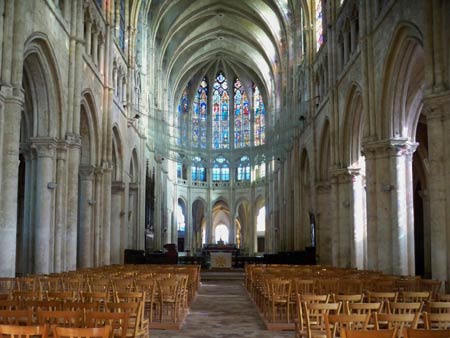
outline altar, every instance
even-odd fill
[[[221,251],[217,251],[215,252],[210,252],[210,268],[214,269],[215,268],[226,268],[230,269],[232,266],[232,253],[230,252]]]

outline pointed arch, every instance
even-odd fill
[[[119,182],[123,180],[123,160],[124,156],[123,155],[122,142],[119,129],[117,125],[113,125],[112,144],[112,158],[113,166],[112,181]]]
[[[330,123],[328,119],[326,119],[324,124],[320,141],[320,145],[319,160],[320,158],[319,167],[319,180],[324,181],[328,180],[328,175],[330,164],[331,159],[330,138]]]
[[[66,126],[62,116],[62,99],[61,95],[62,91],[59,85],[62,81],[54,50],[46,34],[40,32],[36,32],[27,39],[25,43],[24,54],[24,88],[28,88],[29,92],[25,94],[30,96],[25,100],[29,100],[30,104],[32,117],[27,118],[29,121],[33,121],[33,130],[30,136],[35,137],[44,137],[63,138],[66,131]]]
[[[342,156],[342,163],[344,167],[350,167],[355,165],[358,161],[361,155],[362,140],[363,136],[364,122],[363,104],[361,92],[362,93],[361,87],[358,84],[354,83],[349,90],[346,100],[344,118],[340,129],[343,130],[343,140],[341,152]]]
[[[82,138],[82,143],[81,164],[98,165],[99,163],[100,145],[98,141],[100,136],[100,131],[98,125],[98,114],[94,96],[91,90],[87,89],[82,94],[80,108],[80,134]]]
[[[385,138],[409,138],[413,141],[415,132],[422,106],[422,103],[425,65],[422,34],[418,27],[409,22],[403,22],[399,24],[394,33],[387,54],[383,74],[381,100],[382,113],[378,126],[380,134]]]

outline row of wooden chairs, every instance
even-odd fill
[[[109,325],[99,328],[68,328],[55,326],[51,331],[47,325],[28,326],[6,325],[0,325],[0,336],[13,338],[18,337],[26,338],[39,337],[46,338],[49,336],[49,332],[53,332],[53,337],[58,338],[71,338],[80,337],[87,338],[109,338],[111,329]]]

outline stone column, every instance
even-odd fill
[[[63,270],[76,270],[77,266],[77,243],[78,221],[78,194],[79,172],[80,150],[81,144],[81,140],[79,136],[75,134],[66,134],[66,141],[68,145],[67,160],[67,169],[68,173],[67,178],[67,204],[66,221],[67,223],[64,236],[65,248],[65,260]]]
[[[431,260],[432,278],[441,280],[442,281],[450,279],[450,252],[449,248],[450,238],[450,199],[449,195],[450,187],[450,146],[450,99],[449,95],[445,93],[441,95],[434,94],[425,98],[425,108],[427,120],[429,165],[428,188],[429,193],[431,241],[432,245],[431,256]]]
[[[122,263],[122,256],[121,235],[121,229],[123,228],[124,220],[125,213],[123,209],[123,202],[125,186],[122,182],[113,182],[112,186],[111,197],[111,251],[110,255],[111,259],[110,264],[118,264]]]
[[[67,168],[66,164],[67,156],[67,144],[64,142],[59,142],[56,151],[57,155],[56,170],[56,181],[58,185],[56,189],[55,216],[54,252],[53,258],[54,260],[54,272],[60,272],[64,270],[64,266],[66,250],[66,241],[64,240],[66,228],[66,209],[67,187],[66,183],[67,173]]]
[[[53,237],[51,229],[53,221],[52,213],[53,207],[54,191],[56,184],[53,171],[56,142],[51,139],[47,139],[33,138],[31,147],[34,148],[37,154],[36,177],[37,177],[36,184],[35,231],[34,254],[34,272],[37,274],[48,274],[53,272],[53,260],[51,259],[52,249],[50,244]]]
[[[105,265],[111,265],[111,256],[110,258],[111,250],[111,211],[110,213],[112,203],[111,202],[112,195],[111,194],[112,167],[106,161],[103,165],[103,206],[103,220],[102,224],[103,228],[103,262],[101,262]]]
[[[93,184],[95,167],[88,165],[81,165],[79,172],[79,177],[80,181],[79,186],[80,191],[79,192],[79,231],[78,236],[79,240],[78,249],[78,265],[80,268],[93,267],[93,238],[94,234],[93,223],[93,212],[92,208],[96,202],[93,195]]]
[[[316,254],[318,257],[318,263],[323,264],[332,264],[332,242],[333,244],[332,232],[335,224],[332,215],[333,210],[336,209],[336,205],[331,203],[331,183],[327,181],[325,182],[318,182],[316,185],[316,193],[318,210],[316,214],[316,244],[317,242]]]
[[[0,90],[0,102],[3,98],[3,107],[0,107],[4,125],[9,127],[3,129],[3,143],[2,156],[1,169],[0,173],[2,174],[1,180],[0,211],[0,276],[7,277],[15,277],[16,248],[17,214],[18,174],[19,145],[21,109],[23,104],[23,97],[21,93],[15,97],[11,88],[4,86]]]
[[[417,145],[405,139],[390,139],[382,141],[371,142],[364,145],[366,156],[367,200],[367,217],[368,269],[381,270],[386,273],[402,275],[414,274],[414,243],[409,234],[413,228],[413,218],[408,209],[412,204],[413,192],[412,194],[411,167],[412,155]]]
[[[91,55],[93,63],[97,66],[98,64],[98,32],[97,28],[93,31],[92,40],[92,51]]]

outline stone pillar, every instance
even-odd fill
[[[65,260],[63,270],[76,270],[77,266],[77,255],[78,212],[78,195],[79,173],[80,150],[81,144],[81,140],[79,136],[75,134],[66,134],[66,141],[68,145],[67,162],[67,169],[68,173],[67,178],[67,204],[66,221],[67,223],[64,236],[65,248]]]
[[[93,267],[93,244],[94,231],[93,226],[93,206],[96,202],[93,195],[93,184],[95,167],[88,165],[80,165],[79,176],[80,182],[79,187],[80,191],[79,192],[79,231],[78,236],[79,240],[78,251],[78,265],[80,268]]]
[[[54,159],[56,144],[54,140],[50,139],[33,138],[31,147],[35,149],[37,154],[36,177],[37,177],[36,184],[35,229],[34,256],[34,272],[37,274],[48,274],[53,272],[53,262],[51,258],[52,253],[51,242],[53,235],[51,230],[53,221],[52,216],[54,193],[56,186],[53,170],[54,166]]]
[[[412,155],[416,148],[416,144],[411,143],[405,139],[391,139],[382,141],[372,142],[363,145],[366,156],[367,200],[367,219],[368,265],[369,269],[381,270],[386,273],[402,275],[414,274],[414,237],[409,235],[413,227],[413,218],[407,208],[412,206],[413,195],[412,190],[411,171]]]
[[[93,32],[92,39],[92,51],[91,55],[93,63],[97,66],[98,64],[98,32],[96,28]]]
[[[449,95],[445,93],[441,95],[431,95],[425,98],[425,108],[427,120],[428,140],[429,168],[428,184],[430,212],[430,227],[432,248],[431,253],[431,260],[432,278],[441,280],[442,281],[450,279],[450,252],[449,248],[450,238],[450,199],[449,195],[450,187],[450,118],[450,99]]]
[[[67,187],[66,183],[67,173],[66,159],[67,161],[67,144],[64,142],[59,142],[57,148],[56,177],[56,181],[58,185],[56,189],[55,214],[55,223],[54,246],[54,253],[53,257],[54,261],[54,272],[60,272],[64,270],[64,266],[66,250],[66,241],[64,240],[66,228],[66,207]]]
[[[111,213],[111,192],[112,168],[106,161],[103,165],[103,202],[102,206],[103,214],[103,220],[102,224],[103,228],[103,241],[102,245],[103,251],[103,265],[110,265],[111,263]]]
[[[113,182],[112,186],[111,197],[111,247],[110,245],[111,251],[110,255],[111,259],[110,264],[118,264],[122,263],[122,256],[123,249],[121,245],[121,229],[123,228],[124,220],[125,213],[123,209],[123,202],[125,186],[122,182]]]
[[[2,156],[1,169],[0,173],[2,174],[1,180],[0,211],[0,276],[7,277],[15,277],[16,248],[17,214],[18,174],[19,147],[21,110],[23,102],[22,93],[18,96],[13,96],[12,90],[5,86],[0,89],[0,102],[3,98],[3,107],[0,107],[4,125],[9,127],[3,129],[3,142]]]
[[[318,257],[318,263],[322,264],[331,265],[333,256],[332,246],[333,242],[332,232],[335,225],[332,214],[336,208],[336,205],[331,203],[331,183],[327,181],[325,182],[318,182],[316,185],[316,193],[318,210],[316,214],[316,241],[317,245],[316,250],[316,254]]]

